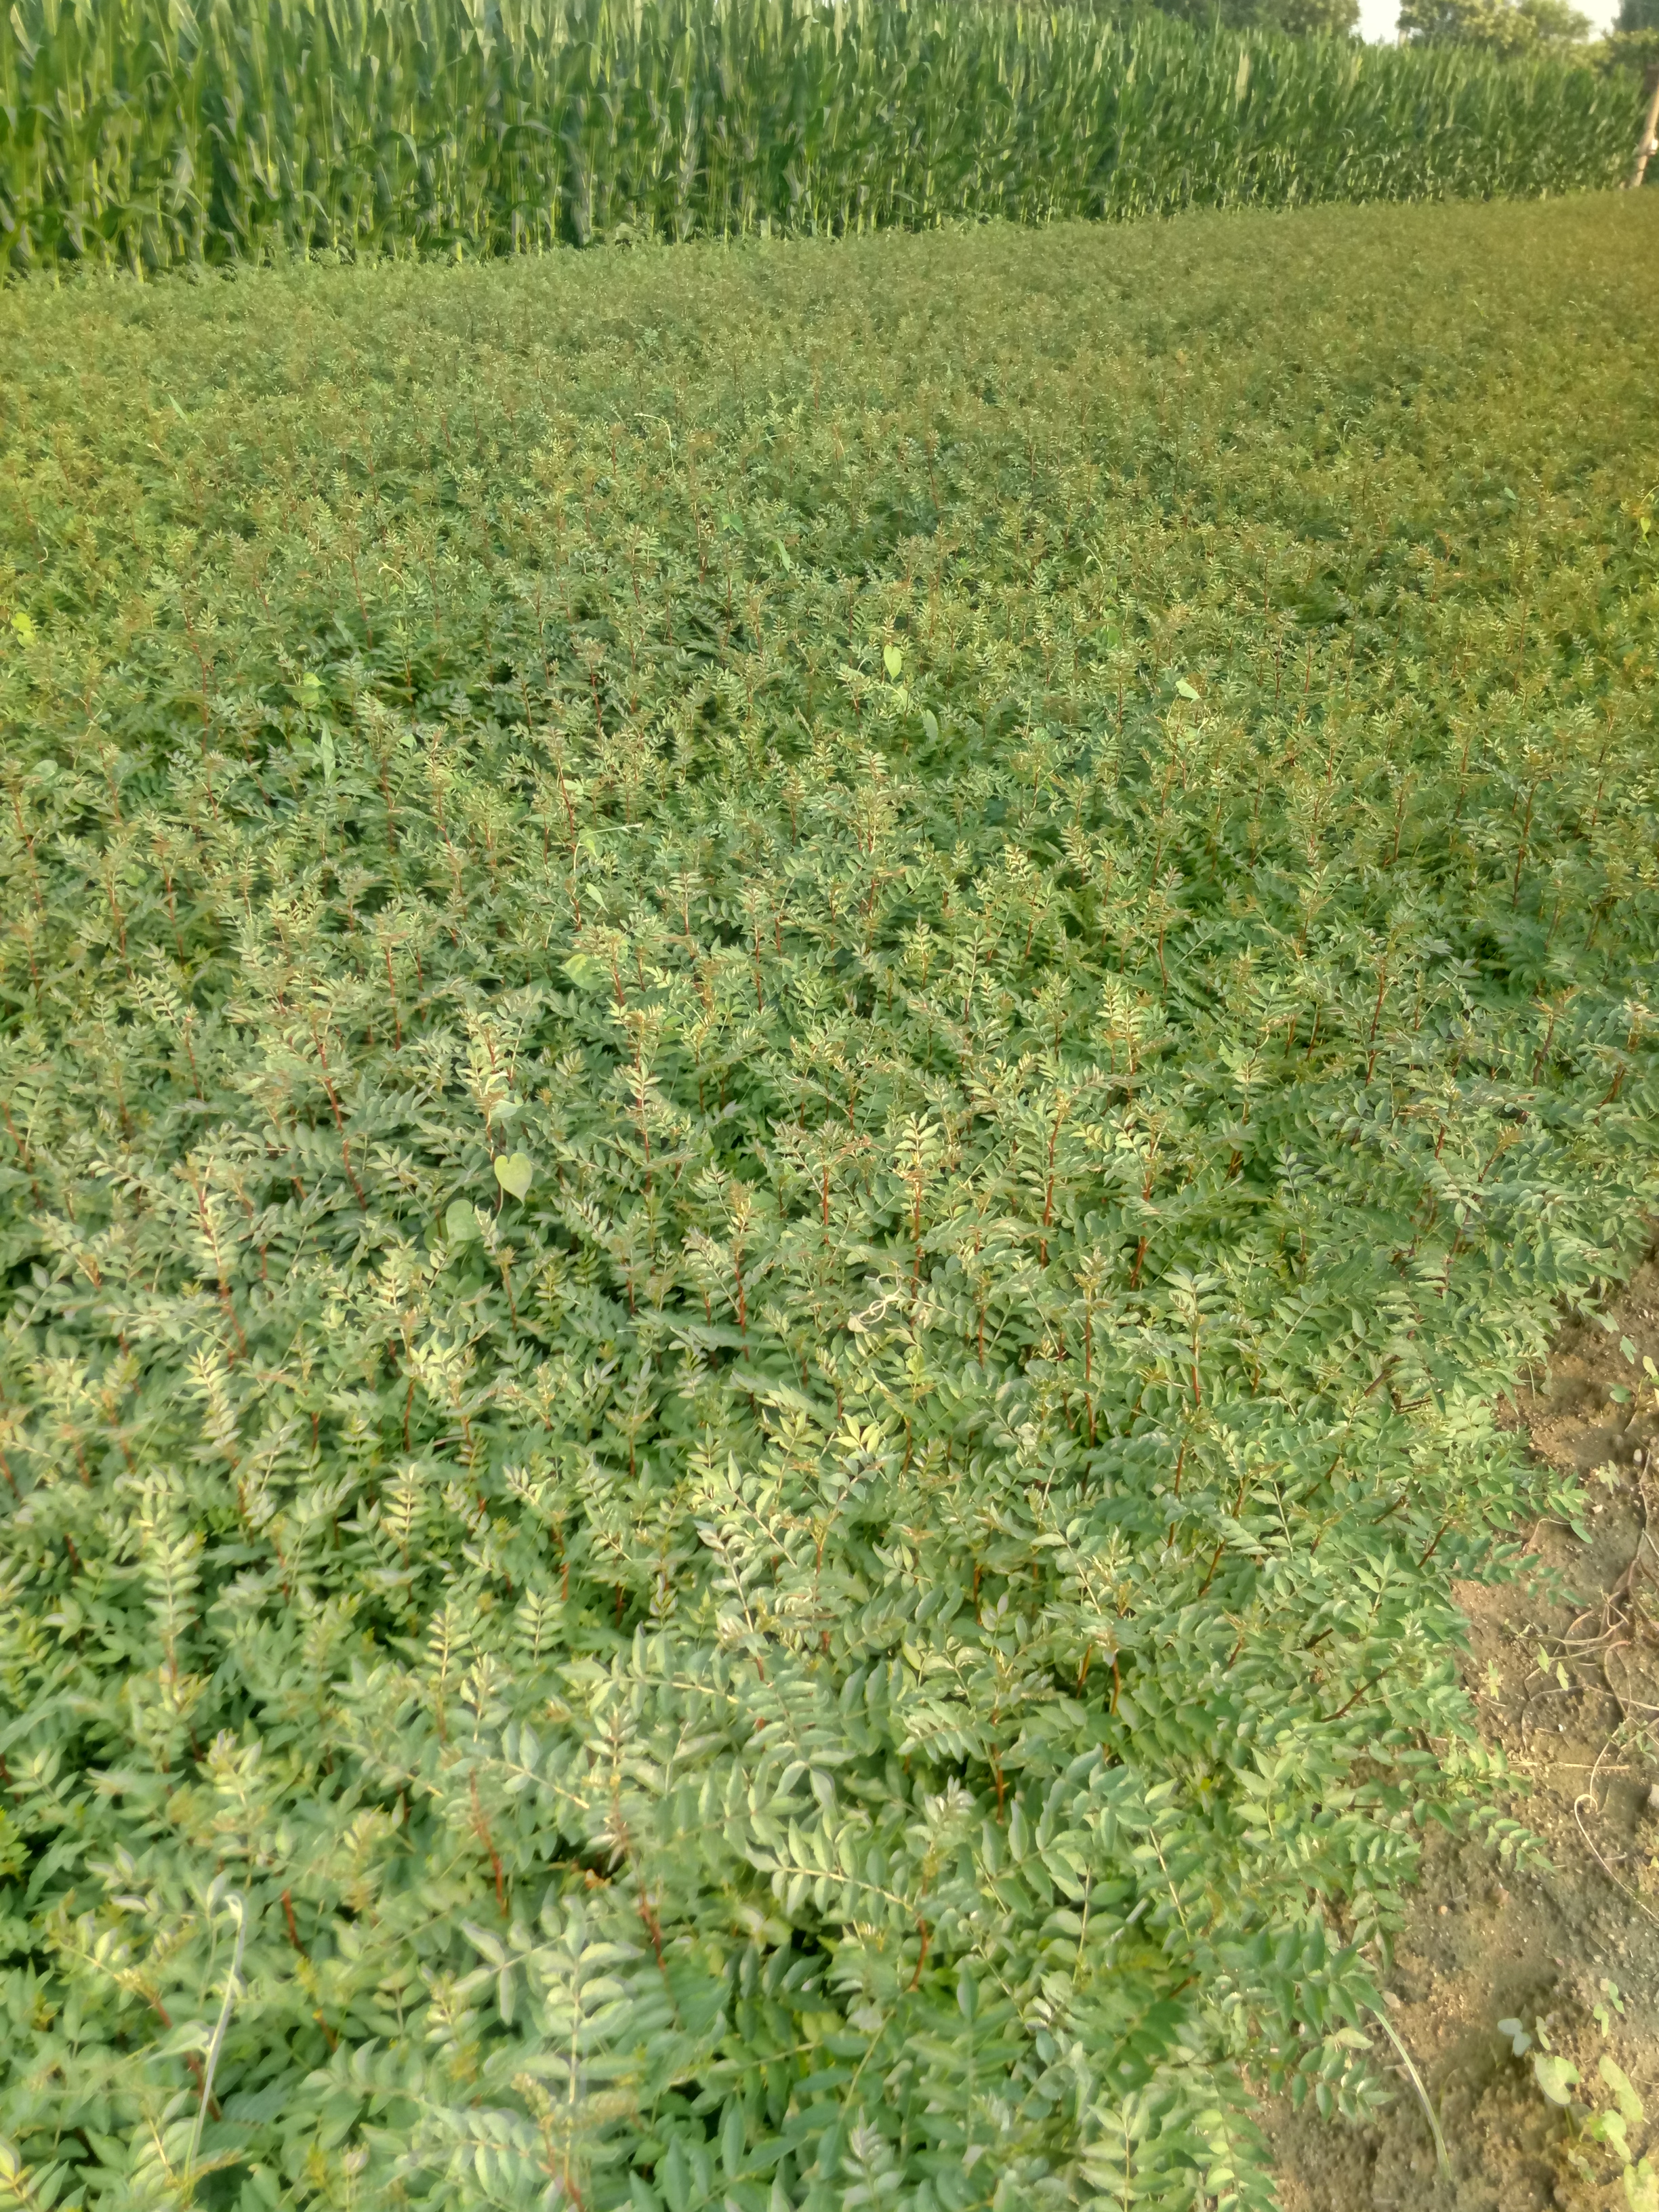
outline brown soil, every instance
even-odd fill
[[[1585,2134],[1586,2107],[1616,2110],[1614,2093],[1597,2074],[1603,2055],[1625,2069],[1647,2110],[1627,2133],[1632,2159],[1659,2160],[1659,1409],[1641,1357],[1659,1360],[1659,1264],[1648,1263],[1608,1312],[1612,1334],[1595,1322],[1568,1326],[1536,1392],[1522,1393],[1514,1413],[1540,1458],[1585,1477],[1584,1542],[1560,1524],[1540,1523],[1529,1547],[1539,1568],[1507,1587],[1460,1586],[1470,1626],[1463,1678],[1476,1698],[1487,1741],[1503,1751],[1519,1786],[1503,1808],[1542,1840],[1552,1871],[1508,1871],[1481,1845],[1446,1837],[1425,1850],[1423,1878],[1384,1979],[1390,2020],[1437,2109],[1450,2167],[1441,2178],[1423,2110],[1383,2034],[1372,2038],[1400,2092],[1379,2123],[1352,2128],[1278,2104],[1264,2108],[1285,2212],[1659,2212],[1659,2180],[1636,2175],[1629,2191],[1613,2148]],[[1506,2017],[1543,2026],[1550,2049],[1578,2068],[1574,2112],[1553,2107],[1495,2023]],[[1621,1336],[1637,1348],[1633,1366],[1620,1352]]]

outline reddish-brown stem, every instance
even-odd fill
[[[487,1851],[493,1869],[498,1906],[503,1920],[508,1916],[503,1868],[479,1800],[476,1774],[470,1778],[474,1830]]]

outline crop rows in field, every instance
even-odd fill
[[[1469,51],[1364,48],[1354,42],[1195,31],[1156,13],[1119,21],[1086,11],[894,0],[653,0],[632,9],[581,0],[204,0],[195,9],[174,0],[20,0],[0,25],[0,267],[34,269],[65,259],[144,268],[285,253],[524,251],[562,240],[853,230],[993,216],[1033,222],[1235,204],[1558,193],[1613,182],[1638,133],[1640,99],[1632,77],[1559,59],[1504,64]]]
[[[1375,2098],[1376,1965],[1429,1814],[1478,1807],[1491,1778],[1455,1664],[1454,1578],[1500,1570],[1517,1519],[1572,1508],[1498,1431],[1489,1401],[1636,1250],[1656,1194],[1654,653],[1652,210],[1639,198],[1531,209],[1358,211],[422,270],[270,272],[225,285],[19,288],[0,301],[0,2185],[32,2203],[699,2209],[1266,2205],[1246,2079],[1359,2112]]]

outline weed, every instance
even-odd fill
[[[1509,2039],[1516,2058],[1530,2055],[1530,2069],[1538,2092],[1560,2117],[1559,2149],[1565,2164],[1579,2181],[1605,2187],[1609,2178],[1603,2169],[1609,2156],[1630,2212],[1652,2212],[1659,2199],[1659,2180],[1640,2142],[1632,2147],[1630,2132],[1645,2129],[1645,2106],[1625,2071],[1607,2051],[1597,2057],[1596,2079],[1613,2101],[1604,2107],[1581,2100],[1574,2092],[1591,2093],[1578,2066],[1550,2048],[1551,2020],[1539,2020],[1529,2035],[1518,2019],[1498,2021],[1498,2032]],[[1592,2014],[1604,2036],[1610,2031],[1606,2006],[1598,2005]],[[1614,1985],[1604,1980],[1602,1988],[1621,2018],[1624,2009]]]

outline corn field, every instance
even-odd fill
[[[1551,194],[1613,182],[1637,135],[1638,96],[1627,79],[1559,61],[1502,64],[1465,52],[1378,49],[1259,33],[1199,33],[1161,15],[1117,22],[1085,12],[879,0],[653,0],[630,8],[588,0],[18,0],[0,26],[0,255],[13,271],[73,262],[137,269],[318,252],[486,255],[599,240],[927,227],[951,219],[1133,216],[1190,206]]]

